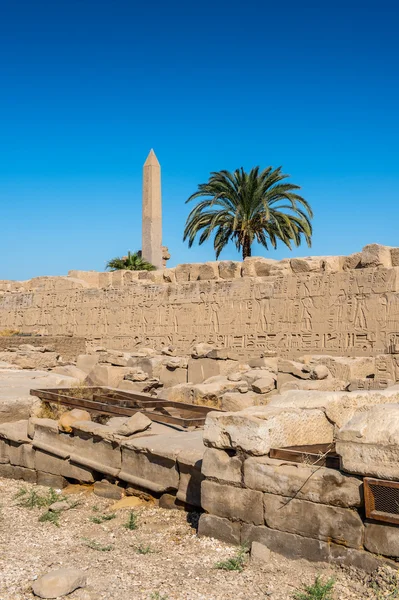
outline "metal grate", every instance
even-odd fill
[[[399,524],[399,482],[369,478],[364,478],[364,489],[366,517],[369,518],[390,523]]]

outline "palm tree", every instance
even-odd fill
[[[119,270],[126,270],[137,271],[142,270],[151,271],[156,270],[156,267],[143,259],[140,252],[132,253],[128,250],[128,255],[121,258],[117,257],[107,262],[106,268],[112,271]]]
[[[242,251],[243,260],[251,255],[251,247],[255,240],[267,249],[270,245],[276,249],[278,239],[291,249],[291,243],[299,247],[303,237],[310,248],[311,244],[312,227],[310,220],[314,215],[307,201],[296,193],[300,186],[282,181],[290,177],[281,172],[282,167],[275,169],[269,167],[261,172],[258,166],[248,173],[242,168],[231,173],[225,170],[218,172],[212,172],[208,182],[198,186],[198,190],[188,198],[187,202],[204,197],[191,211],[186,222],[183,241],[188,239],[188,246],[192,246],[197,235],[201,232],[199,239],[200,246],[215,232],[214,245],[217,259],[230,240],[235,242],[238,251]]]

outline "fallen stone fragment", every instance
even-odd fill
[[[151,419],[150,419],[143,414],[138,412],[128,419],[127,422],[114,432],[120,435],[127,436],[144,431],[150,427],[152,423]]]
[[[56,502],[55,502],[49,506],[49,511],[53,512],[57,512],[64,511],[70,509],[70,506],[68,502],[64,501],[58,501]]]
[[[79,588],[85,587],[87,582],[85,573],[78,569],[64,568],[49,573],[39,578],[32,586],[33,593],[40,598],[49,599],[58,598],[69,594]]]
[[[93,490],[95,495],[106,498],[111,499],[118,500],[122,499],[124,493],[124,489],[117,485],[111,483],[106,480],[101,481],[96,481],[94,484],[94,488]]]
[[[72,424],[78,421],[91,421],[90,413],[84,410],[78,409],[73,409],[64,413],[63,414],[58,421],[58,426],[61,431],[64,431],[69,433],[72,432]]]

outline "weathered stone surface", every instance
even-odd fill
[[[193,359],[189,359],[188,364],[188,369],[187,378],[188,382],[195,384],[203,382],[211,377],[221,374],[220,366],[220,362],[218,361],[207,358],[197,358]]]
[[[232,519],[238,519],[246,523],[263,524],[263,516],[262,493],[257,491],[221,484],[208,480],[203,480],[201,487],[201,500],[202,508],[209,513],[221,517]]]
[[[64,366],[58,366],[53,369],[53,372],[65,376],[72,377],[76,379],[81,382],[85,381],[86,377],[87,377],[87,373],[73,365],[66,365]]]
[[[101,481],[95,481],[93,491],[95,495],[106,498],[111,499],[120,500],[124,495],[124,489],[118,485],[112,484],[106,480]]]
[[[212,448],[206,448],[204,453],[202,465],[202,472],[205,477],[215,479],[219,481],[241,484],[242,478],[242,459],[236,455],[230,456],[228,452]]]
[[[252,562],[257,563],[269,563],[271,556],[271,550],[264,545],[254,540],[251,545],[251,553],[250,557]]]
[[[99,362],[100,355],[95,353],[93,354],[89,354],[79,355],[77,359],[76,367],[81,371],[82,371],[88,375]]]
[[[336,391],[345,391],[347,388],[347,382],[333,378],[328,378],[320,381],[318,380],[303,380],[295,378],[282,384],[280,377],[279,393],[282,394],[290,390],[315,390],[319,392]],[[283,377],[291,377],[286,375]]]
[[[244,461],[244,485],[249,488],[287,497],[300,499],[325,504],[344,507],[356,507],[361,506],[363,501],[362,490],[362,479],[343,475],[337,470],[328,468],[297,463],[290,463],[267,457],[252,457]]]
[[[17,444],[26,443],[30,441],[27,435],[28,420],[21,420],[19,421],[4,423],[0,425],[0,439],[16,442]]]
[[[71,508],[71,505],[66,501],[57,501],[55,502],[49,506],[49,511],[54,512],[58,512],[67,510]]]
[[[227,519],[207,514],[202,514],[200,517],[198,527],[198,534],[201,538],[202,536],[211,537],[232,545],[240,545],[241,529],[241,522],[233,522]]]
[[[274,529],[326,541],[331,541],[347,546],[357,548],[361,547],[363,543],[364,526],[357,512],[353,510],[332,506],[328,506],[308,501],[288,498],[272,494],[264,493],[265,522],[268,526]]]
[[[64,477],[60,475],[56,475],[40,471],[33,471],[33,472],[37,478],[37,483],[38,485],[51,487],[55,489],[62,489],[68,485],[68,481]]]
[[[291,559],[304,559],[315,562],[328,562],[336,564],[351,566],[365,571],[371,573],[384,564],[383,561],[374,556],[370,553],[336,544],[268,528],[268,527],[243,524],[241,538],[241,543],[250,544],[255,541],[264,545],[274,552],[278,553]]]
[[[375,375],[376,371],[376,358],[371,356],[365,357],[356,357],[312,356],[312,363],[313,371],[318,365],[322,365],[326,366],[334,378],[346,381],[353,379],[371,377]]]
[[[317,272],[321,271],[321,258],[315,257],[306,257],[304,258],[295,258],[290,260],[291,268],[294,274],[302,273],[307,273],[313,271]]]
[[[265,407],[248,408],[243,411],[234,413],[220,413],[212,412],[207,415],[204,431],[204,442],[207,446],[225,449],[240,449],[254,455],[267,455],[271,447],[283,447],[297,445],[325,443],[331,443],[333,439],[333,427],[326,418],[324,412],[320,410],[304,410]]]
[[[222,279],[233,279],[241,277],[241,263],[234,261],[221,261],[218,263],[219,269],[219,277]]]
[[[393,557],[399,557],[399,530],[397,526],[387,524],[367,523],[365,525],[365,537],[364,544],[367,550],[378,555],[383,555]]]
[[[117,477],[121,468],[121,451],[119,445],[114,439],[114,430],[109,427],[90,422],[75,422],[73,426],[73,448],[70,454],[70,458],[72,462],[85,468]]]
[[[8,455],[10,464],[23,467],[30,469],[35,469],[35,464],[34,459],[35,451],[32,445],[27,443],[25,444],[19,444],[15,442],[11,441],[8,444]]]
[[[362,268],[379,267],[392,267],[391,252],[391,248],[389,247],[378,244],[370,244],[365,246],[362,250],[360,263]]]
[[[92,385],[96,386],[117,387],[120,382],[124,379],[125,375],[129,374],[132,370],[128,367],[121,367],[113,366],[106,364],[96,364],[93,368],[88,375],[88,382]]]
[[[215,349],[213,345],[203,342],[200,343],[196,344],[191,350],[191,355],[196,358],[205,358],[211,350]]]
[[[248,358],[248,364],[251,369],[260,369],[272,372],[277,373],[278,368],[277,364],[279,363],[277,358],[260,357],[262,358]]]
[[[249,257],[244,260],[242,264],[242,277],[266,277],[270,275],[272,266],[278,262],[273,259],[269,259],[261,257]]]
[[[23,369],[49,369],[57,366],[58,353],[52,352],[38,352],[36,347],[33,351],[16,350],[15,352],[0,352],[0,361],[15,365]]]
[[[86,575],[84,572],[77,569],[72,569],[65,568],[53,571],[37,579],[32,586],[33,593],[40,598],[49,599],[57,598],[68,595],[75,590],[86,586]]]
[[[387,479],[399,480],[399,404],[387,404],[370,407],[367,411],[357,413],[339,430],[337,437],[336,450],[341,455],[342,467],[347,472]]]
[[[50,452],[62,458],[68,458],[73,451],[74,445],[74,438],[68,434],[60,432],[59,430],[57,421],[50,419],[44,419],[32,417],[30,421],[34,429],[33,442],[33,447]]]
[[[182,450],[178,455],[177,459],[179,472],[180,476],[179,481],[179,485],[177,493],[177,499],[182,502],[189,504],[193,506],[201,507],[201,484],[204,478],[202,471],[202,462],[205,449],[201,442],[192,448]]]
[[[265,394],[270,392],[275,389],[276,383],[275,379],[271,374],[267,377],[263,377],[257,380],[252,383],[252,390],[256,393],[261,394]]]
[[[229,412],[236,412],[252,406],[259,406],[267,404],[270,399],[268,396],[252,392],[240,393],[242,392],[225,392],[220,399],[220,409]]]
[[[311,372],[310,377],[312,379],[319,380],[323,380],[329,377],[331,377],[331,373],[325,365],[320,364],[315,366]]]
[[[9,464],[4,464],[0,463],[0,477],[11,479],[23,480],[32,483],[36,483],[37,479],[37,474],[35,470],[29,469],[22,467]]]
[[[301,379],[309,379],[311,371],[309,367],[302,363],[290,360],[284,359],[278,359],[278,372],[283,373],[290,374]]]
[[[37,471],[41,471],[55,475],[59,475],[66,478],[75,479],[82,482],[93,482],[94,480],[92,471],[82,466],[79,466],[70,462],[69,460],[65,460],[47,452],[37,449],[35,453],[35,468]]]
[[[171,368],[164,365],[163,364],[159,378],[161,383],[166,387],[171,387],[183,383],[187,383],[188,378],[187,373],[187,368]]]
[[[160,377],[164,359],[162,355],[152,356],[131,358],[129,361],[129,367],[135,367],[147,374],[149,378]]]
[[[68,433],[72,432],[72,425],[77,421],[91,421],[91,416],[89,412],[84,410],[75,408],[66,412],[62,414],[58,421],[58,426],[60,430]]]
[[[194,404],[209,406],[216,408],[221,408],[221,397],[226,391],[238,389],[240,382],[232,382],[227,379],[227,377],[221,376],[217,376],[207,380],[202,384],[197,384],[192,387],[192,400]]]

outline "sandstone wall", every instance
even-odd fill
[[[40,346],[45,346],[60,355],[64,361],[75,361],[78,355],[86,353],[86,342],[85,338],[76,336],[65,336],[61,335],[57,336],[29,336],[13,335],[11,336],[0,336],[0,352],[12,348],[17,348],[23,344],[28,344],[34,347]]]
[[[181,353],[186,353],[197,342],[208,342],[220,348],[227,348],[236,356],[275,351],[284,356],[298,356],[303,354],[374,355],[395,351],[399,340],[399,250],[373,244],[348,257],[317,257],[279,261],[257,258],[248,259],[242,263],[226,262],[184,265],[154,272],[136,272],[122,271],[107,273],[73,271],[66,277],[42,277],[23,282],[0,282],[0,330],[16,329],[21,332],[55,336],[70,335],[82,337],[109,348],[130,350],[141,347],[161,348],[172,344]]]

